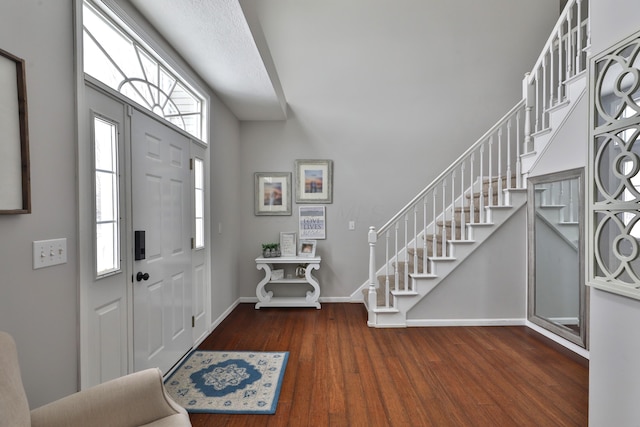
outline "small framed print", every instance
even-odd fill
[[[255,207],[255,215],[292,215],[291,200],[291,172],[277,173],[268,173],[256,172],[254,175]]]
[[[295,160],[296,186],[296,203],[332,203],[332,196],[333,164],[332,160]]]
[[[325,206],[299,206],[299,239],[326,239]]]
[[[316,243],[318,243],[314,240],[301,240],[300,243],[300,247],[298,256],[303,257],[307,257],[311,258],[315,257],[316,247]]]
[[[281,256],[285,257],[290,256],[295,257],[297,253],[297,232],[280,232],[280,242]]]

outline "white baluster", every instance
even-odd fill
[[[493,187],[492,183],[493,177],[493,170],[492,172],[493,166],[492,162],[493,160],[493,149],[494,137],[492,134],[489,140],[489,149],[488,172],[488,179],[489,185],[488,187],[487,206],[491,206],[494,204],[493,199],[494,201],[493,194]]]
[[[409,281],[408,282],[409,272],[409,261],[408,246],[409,248],[408,239],[409,216],[408,213],[405,215],[404,236],[404,249],[405,253],[404,260],[403,282],[404,286],[404,290],[407,290]],[[399,284],[396,284],[396,290],[400,289],[399,288]]]
[[[573,8],[568,10],[567,20],[568,24],[567,27],[568,31],[567,35],[566,60],[566,77],[567,79],[571,77],[573,72],[573,35],[572,18]]]
[[[511,156],[512,134],[512,118],[509,118],[507,125],[507,160],[506,169],[507,185],[506,189],[512,189],[512,176],[511,161],[512,157]]]
[[[521,165],[521,141],[520,137],[521,133],[520,128],[520,123],[521,111],[518,111],[516,118],[516,188],[522,188]],[[528,114],[525,109],[525,118]],[[525,137],[524,143],[526,143],[526,135]],[[525,126],[526,129],[526,123]]]
[[[464,177],[465,167],[464,161],[461,165],[460,188],[461,193],[460,200],[460,231],[461,239],[466,240],[466,218],[464,197],[465,191]]]
[[[398,239],[400,223],[398,222],[395,227],[395,260],[396,264],[394,276],[394,287],[395,291],[398,291],[399,287],[399,265],[401,261],[400,262],[399,249],[399,244]]]
[[[369,228],[368,236],[369,250],[369,284],[368,297],[369,319],[370,324],[375,322],[373,309],[377,306],[377,294],[376,289],[379,285],[376,276],[376,262],[375,247],[377,239],[377,234],[373,226]]]
[[[427,256],[428,254],[427,249],[428,221],[427,209],[428,209],[427,195],[425,194],[424,200],[423,219],[423,268],[422,270],[426,275],[427,271]]]
[[[502,193],[503,188],[503,184],[502,180],[503,176],[502,171],[502,137],[503,129],[501,126],[498,132],[498,157],[497,170],[498,174],[497,177],[498,181],[497,186],[498,205],[502,206],[503,191]]]
[[[554,105],[554,89],[555,87],[554,82],[554,78],[556,71],[555,63],[554,58],[554,44],[552,39],[549,49],[549,79],[548,83],[549,91],[549,102],[548,106],[550,107]],[[560,52],[560,46],[562,41],[560,37],[558,40],[558,52]],[[557,54],[560,56],[560,53]],[[560,80],[560,78],[557,79]]]
[[[486,144],[482,143],[480,149],[480,169],[479,182],[480,186],[479,199],[478,209],[480,214],[480,223],[484,223],[485,218],[484,205],[484,191],[483,186],[484,178],[483,173],[484,161],[483,156],[484,158],[484,148]]]
[[[563,71],[563,26],[561,25],[558,30],[558,51],[557,55],[558,59],[557,69],[557,96],[556,101],[558,105],[562,101],[562,87],[563,77],[562,79]],[[553,54],[552,56],[552,62],[551,66],[552,74],[556,72],[556,71],[553,67]],[[553,103],[549,104],[553,106]],[[553,86],[553,81],[551,83]],[[553,99],[553,96],[550,97]],[[551,90],[553,91],[553,87]]]
[[[541,118],[542,118],[543,104],[540,98],[541,98],[540,94],[542,90],[542,66],[536,70],[535,89],[535,129],[534,133],[540,131],[543,125]],[[533,137],[530,141],[533,142]],[[531,146],[531,150],[534,148]]]
[[[414,208],[414,223],[413,244],[414,252],[413,256],[414,264],[413,273],[416,274],[418,273],[418,246],[417,248],[418,240],[418,218],[417,220],[418,212],[418,204]]]
[[[444,223],[445,219],[446,205],[446,176],[442,182],[442,204],[441,219]],[[446,252],[447,232],[446,223],[442,228],[442,233],[441,246],[442,256],[444,257],[446,256]]]
[[[434,187],[433,194],[433,211],[432,215],[433,215],[432,220],[433,228],[432,251],[432,257],[434,257],[438,256],[437,253],[437,243],[436,241],[438,233],[437,232],[437,224],[436,207],[437,193],[437,189],[438,188]]]
[[[471,153],[470,170],[470,196],[470,201],[469,212],[470,210],[469,223],[471,224],[475,223],[475,213],[474,209],[475,205],[474,200],[474,169],[475,155],[475,151]]]
[[[451,240],[457,240],[456,230],[455,209],[455,177],[456,173],[454,169],[451,174],[451,236]],[[445,217],[445,222],[446,220],[446,214]]]
[[[545,55],[542,62],[542,96],[541,119],[541,129],[547,129],[546,116],[548,105],[547,101],[549,96],[547,92],[547,75],[548,71],[547,66],[547,56]]]
[[[390,237],[390,229],[386,233],[386,257],[385,255],[386,262],[385,285],[385,307],[389,307],[390,280],[389,277],[390,277],[389,264],[390,264],[389,251],[390,243],[389,245]]]
[[[575,70],[576,74],[581,71],[581,67],[582,59],[581,61],[582,49],[582,0],[576,0],[577,8],[577,15],[576,22],[577,20],[576,39],[576,45]]]

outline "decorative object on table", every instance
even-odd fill
[[[295,160],[296,186],[296,203],[332,203],[332,186],[333,164],[332,160]]]
[[[0,48],[0,209],[0,214],[27,214],[31,212],[30,171],[27,111],[25,61],[5,51]]]
[[[296,232],[280,232],[280,243],[281,255],[286,257],[287,256],[296,256],[297,252],[297,236]]]
[[[255,172],[254,178],[255,204],[254,202],[255,215],[292,215],[291,200],[291,172],[275,173],[269,173]]]
[[[284,278],[284,269],[273,269],[271,275],[271,279],[272,281],[283,280]]]
[[[272,257],[279,257],[281,253],[280,251],[280,247],[278,243],[269,243],[265,244],[262,244],[263,257],[267,258]]]
[[[299,278],[304,278],[306,273],[306,265],[304,264],[300,264],[296,267],[295,271],[296,277]]]
[[[325,207],[324,206],[299,206],[299,239],[326,239]]]
[[[170,396],[190,413],[231,413],[254,414],[275,414],[283,377],[289,356],[289,352],[252,352],[208,351],[194,350],[165,382],[165,386]]]
[[[314,240],[301,240],[300,243],[300,247],[298,256],[303,257],[308,257],[312,258],[315,257],[316,247],[316,243],[318,243]]]

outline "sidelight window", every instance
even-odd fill
[[[95,235],[96,273],[98,277],[120,271],[120,237],[119,197],[118,148],[118,133],[117,124],[98,116],[93,116],[93,125],[94,168],[95,186]]]

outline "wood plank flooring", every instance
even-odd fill
[[[208,350],[290,351],[276,415],[190,414],[193,426],[490,426],[587,426],[588,406],[588,362],[559,350],[539,339],[539,335],[525,327],[460,327],[389,329],[375,329],[366,327],[366,311],[362,304],[323,304],[322,309],[272,308],[255,310],[253,304],[240,304],[198,348]]]

